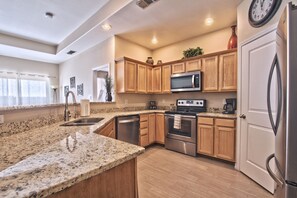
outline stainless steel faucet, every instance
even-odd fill
[[[65,99],[66,99],[65,103],[64,116],[64,121],[69,121],[69,119],[71,116],[70,112],[68,108],[68,99],[70,93],[72,96],[72,98],[74,106],[74,117],[75,119],[77,115],[76,108],[76,99],[74,93],[72,91],[68,91],[66,94]]]

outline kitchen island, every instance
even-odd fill
[[[110,192],[115,193],[122,193],[123,197],[137,197],[137,180],[136,157],[144,152],[144,148],[99,135],[95,133],[107,124],[112,119],[117,116],[144,113],[148,113],[145,111],[141,112],[123,112],[92,115],[92,117],[103,117],[104,119],[97,124],[90,126],[61,127],[59,123],[44,127],[5,137],[0,138],[0,156],[1,160],[0,165],[0,197],[66,197],[60,194],[65,192],[74,193],[72,197],[79,196],[78,192],[83,193],[89,197],[94,197],[94,193],[103,193]],[[99,190],[95,185],[100,186],[104,186],[105,192]],[[117,183],[113,184],[113,181],[117,182],[122,181],[121,186]],[[106,197],[105,193],[99,197]],[[130,191],[133,187],[133,192]]]

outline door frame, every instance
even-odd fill
[[[239,117],[240,114],[242,114],[242,102],[241,104],[242,96],[242,48],[246,45],[263,36],[277,30],[278,23],[275,23],[264,30],[257,33],[243,41],[239,43],[238,52],[238,76],[237,85],[239,89],[237,91],[237,117],[238,115],[236,130],[237,131],[236,136],[236,149],[235,160],[236,158],[235,168],[236,170],[240,170],[240,166],[241,148],[241,120]]]

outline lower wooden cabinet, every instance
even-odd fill
[[[155,113],[147,115],[149,116],[148,119],[148,140],[149,144],[151,144],[155,142],[156,138],[155,131],[156,133],[156,118]]]
[[[139,145],[144,147],[149,145],[155,143],[156,139],[156,133],[155,135],[156,129],[156,118],[155,113],[151,113],[153,114],[141,114],[140,117],[140,132],[139,141]]]
[[[166,143],[165,142],[165,129],[164,118],[164,114],[161,114],[157,113],[156,116],[156,142],[162,144]]]
[[[115,127],[115,121],[114,119],[111,121],[104,127],[97,132],[95,133],[97,133],[104,136],[110,137],[115,139],[116,138]]]
[[[197,152],[201,154],[207,155],[218,158],[233,162],[235,162],[235,144],[236,120],[234,119],[209,118],[204,117],[199,117],[198,120]]]

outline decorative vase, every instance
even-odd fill
[[[231,26],[232,32],[232,34],[229,40],[228,45],[228,49],[238,48],[237,47],[237,36],[235,31],[236,29],[236,25],[232,25],[234,26]]]
[[[158,60],[157,64],[162,64],[162,60]]]
[[[146,61],[146,63],[153,65],[154,63],[154,59],[153,61],[152,57],[148,57]]]
[[[111,102],[112,100],[112,96],[111,92],[107,92],[106,96],[106,100],[107,102]]]

